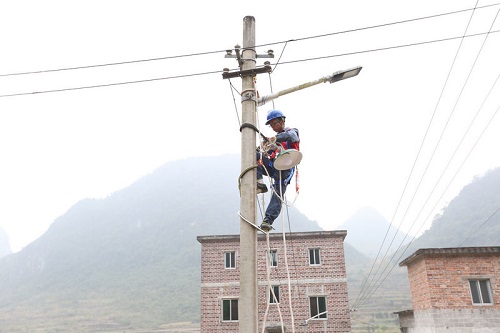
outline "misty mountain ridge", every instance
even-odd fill
[[[236,154],[216,157],[194,158],[168,163],[124,189],[116,192],[104,199],[84,199],[75,204],[63,215],[54,221],[46,233],[19,252],[0,259],[0,327],[6,327],[18,318],[26,318],[25,325],[37,325],[35,318],[47,318],[44,323],[51,322],[54,330],[68,322],[82,331],[98,331],[104,327],[120,329],[135,327],[157,327],[168,322],[199,320],[200,281],[200,246],[195,237],[200,235],[239,234],[240,220],[238,214],[240,201],[238,183],[240,158]],[[284,209],[294,231],[321,230],[316,222],[310,221],[293,207]],[[280,232],[280,222],[275,229]]]
[[[477,177],[469,184],[463,187],[457,196],[451,200],[438,216],[434,217],[431,227],[409,245],[402,258],[407,257],[420,248],[441,247],[441,248],[450,247],[500,246],[500,167],[487,171],[482,177]]]
[[[236,155],[194,158],[168,163],[123,189],[103,199],[85,199],[78,202],[52,224],[46,233],[20,251],[0,259],[0,328],[10,330],[44,331],[71,330],[90,332],[108,332],[135,329],[160,329],[170,322],[199,322],[200,282],[200,246],[195,237],[201,235],[239,234],[239,198],[238,182],[240,167],[240,157]],[[355,296],[372,261],[365,253],[371,256],[381,243],[389,224],[374,209],[365,208],[354,214],[340,229],[347,229],[345,249],[350,297]],[[490,215],[493,199],[484,212],[475,204],[489,202],[484,196],[500,197],[500,177],[494,177],[496,181],[478,179],[475,186],[467,186],[460,194],[470,199],[459,200],[459,207],[452,201],[440,217],[453,216],[452,221],[440,218],[427,234],[428,241],[418,244],[427,247],[440,247],[442,238],[452,238],[451,231],[469,226],[479,228],[476,240],[486,236],[484,218]],[[401,310],[398,306],[408,300],[408,289],[401,282],[407,283],[404,272],[395,278],[398,295],[386,300],[378,296],[372,311],[379,311],[393,305],[389,312]],[[283,209],[292,232],[321,230],[317,223],[309,220],[293,207]],[[490,188],[478,201],[470,191],[482,193],[479,187],[484,181]],[[459,208],[467,216],[460,216],[465,225],[458,225],[455,210]],[[468,210],[463,207],[473,200],[475,207]],[[472,215],[476,216],[477,224],[469,223]],[[276,232],[281,232],[280,223],[276,223]],[[500,231],[495,230],[495,238],[499,239]]]
[[[362,253],[370,258],[375,258],[379,253],[392,252],[396,251],[398,246],[408,235],[396,229],[377,211],[373,208],[369,207],[364,207],[359,210],[338,228],[347,230],[347,234],[345,242],[351,245]],[[381,248],[381,245],[385,238],[385,242]]]

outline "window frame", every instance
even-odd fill
[[[316,295],[314,296],[309,296],[309,310],[310,320],[328,320],[328,304],[326,295]],[[312,304],[314,298],[315,300],[315,306],[317,313],[313,313],[313,309]],[[321,307],[322,304],[319,303],[320,298],[324,300],[324,311]],[[319,313],[323,313],[322,315],[318,316]]]
[[[490,306],[494,305],[492,288],[491,284],[491,280],[488,278],[469,278],[468,281],[469,290],[471,298],[472,305],[477,306]],[[485,301],[485,295],[487,299]],[[472,287],[474,283],[474,288]]]
[[[320,248],[310,248],[308,249],[308,253],[309,265],[312,266],[317,266],[321,265],[321,253]]]
[[[278,285],[273,285],[269,288],[268,289],[268,303],[271,304],[280,304],[280,286]],[[276,297],[276,300],[273,296],[273,292],[272,294],[271,289],[272,288],[274,292],[274,296]]]
[[[239,311],[238,313],[239,299],[237,298],[222,298],[221,301],[221,316],[222,322],[238,322],[239,320]],[[228,311],[229,309],[229,319],[225,319],[225,308],[224,306],[225,302],[229,302],[229,306]],[[237,310],[235,315],[236,319],[233,318],[234,316],[233,310]]]
[[[266,251],[267,253],[266,260],[267,258],[267,263],[269,267],[278,267],[278,254],[277,249],[271,249],[270,251]]]
[[[236,251],[225,251],[224,254],[224,268],[227,269],[235,269],[236,267]],[[228,254],[231,257],[229,258],[228,259]]]

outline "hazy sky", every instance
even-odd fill
[[[0,139],[0,225],[9,234],[13,251],[18,251],[45,232],[51,223],[78,201],[87,197],[101,198],[123,188],[167,162],[194,156],[239,153],[241,145],[239,126],[241,79],[231,79],[236,91],[222,77],[222,68],[237,69],[236,60],[224,58],[224,50],[242,44],[243,17],[255,16],[258,55],[274,49],[273,67],[279,62],[271,76],[264,74],[257,76],[257,88],[262,96],[329,75],[338,70],[364,66],[358,77],[332,84],[325,83],[276,99],[274,105],[287,114],[287,125],[300,128],[302,156],[298,197],[291,186],[287,196],[299,210],[328,230],[336,228],[362,206],[373,206],[392,224],[412,233],[426,229],[433,216],[474,177],[500,165],[500,116],[494,116],[500,105],[500,83],[494,84],[500,73],[500,19],[496,19],[500,4],[494,1],[388,1],[309,1],[296,4],[274,1],[177,1],[117,1],[0,1]],[[263,132],[272,133],[263,123],[272,103],[259,108],[258,115]]]

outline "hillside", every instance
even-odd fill
[[[380,251],[382,256],[387,251],[392,252],[396,250],[397,245],[405,238],[406,234],[397,230],[374,209],[370,207],[365,207],[359,210],[337,229],[346,230],[348,233],[345,242],[353,246],[366,256],[374,259]],[[382,248],[380,246],[385,237],[386,239]],[[389,243],[392,246],[388,249]]]
[[[45,234],[18,253],[8,255],[0,260],[0,329],[10,332],[132,332],[157,330],[180,333],[185,326],[194,327],[199,320],[200,282],[200,247],[195,238],[200,235],[239,234],[239,196],[237,183],[240,167],[240,156],[228,156],[195,158],[169,163],[125,188],[103,199],[84,199],[77,203],[53,223]],[[491,172],[465,187],[434,222],[430,230],[412,244],[414,248],[468,245],[497,245],[500,234],[496,203],[500,202],[500,169]],[[357,213],[340,228],[348,231],[345,246],[345,251],[350,302],[355,301],[373,264],[373,251],[381,242],[389,224],[373,209],[367,208]],[[397,266],[386,278],[382,287],[353,314],[353,332],[394,332],[397,328],[393,312],[409,308],[410,304],[406,270]],[[319,226],[292,207],[287,210],[290,218],[292,231],[320,230]]]
[[[190,159],[167,164],[128,187],[101,200],[87,199],[80,201],[54,222],[46,233],[21,251],[0,260],[0,327],[9,328],[9,332],[28,330],[64,331],[73,326],[78,331],[95,332],[144,328],[157,328],[172,322],[195,322],[199,320],[200,279],[200,248],[196,235],[239,234],[239,202],[238,185],[239,155]],[[319,230],[318,226],[291,207],[289,213],[295,231]]]
[[[442,213],[433,219],[432,226],[419,237],[412,242],[401,258],[404,259],[420,248],[443,247],[495,246],[500,246],[500,167],[487,172],[483,177],[478,177],[472,182],[464,187],[456,197],[443,209]]]
[[[343,224],[338,228],[347,230],[347,236],[344,243],[346,262],[347,276],[350,305],[352,311],[351,322],[353,333],[378,332],[395,332],[399,330],[397,317],[393,312],[401,310],[411,308],[410,291],[406,268],[394,267],[382,282],[384,286],[389,285],[392,287],[375,289],[369,288],[363,290],[362,299],[360,294],[363,288],[375,285],[366,283],[368,278],[375,283],[385,267],[393,267],[387,261],[379,262],[387,250],[387,246],[380,248],[380,245],[387,234],[387,245],[393,237],[399,241],[404,238],[404,233],[397,233],[383,217],[373,208],[366,207],[359,210]],[[373,273],[377,271],[377,267],[382,267],[374,277]],[[378,254],[379,259],[375,266],[374,261]],[[393,244],[398,244],[395,240]]]

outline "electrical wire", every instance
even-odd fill
[[[287,45],[288,45],[288,40],[283,47],[283,48],[277,61],[274,65],[274,67],[272,71],[274,73],[283,55]],[[269,77],[271,77],[270,73],[269,72]]]
[[[292,333],[295,333],[295,325],[292,302],[291,281],[288,263],[287,242],[285,233],[284,216],[284,209],[288,210],[288,206],[286,203],[285,193],[282,193],[283,186],[279,186],[280,191],[279,196],[273,185],[271,188],[272,191],[271,196],[276,195],[280,198],[282,207],[282,231],[283,247],[285,262],[285,270],[287,275],[288,297],[291,321]],[[273,297],[275,297],[273,288],[272,288],[270,280],[270,264],[267,260],[268,265],[267,267],[269,288],[272,292]],[[284,323],[279,304],[277,304],[280,318],[282,332],[284,330]],[[261,160],[262,158],[264,144],[262,137],[259,137],[261,142],[258,148],[260,152]],[[269,174],[268,169],[264,167],[263,169],[267,175],[270,185],[273,181],[273,178]],[[270,254],[269,233],[267,233],[267,244],[268,248],[267,253]],[[273,90],[271,78],[271,73],[269,73],[269,82],[271,91]],[[264,319],[264,324],[268,312],[269,304],[267,304]],[[281,173],[279,171],[279,184],[282,184]],[[262,207],[266,206],[262,195]],[[278,60],[278,64],[284,51],[284,48]],[[265,333],[265,323],[262,328],[262,332]],[[261,124],[258,120],[258,112],[257,115],[257,124]],[[254,85],[256,86],[256,78],[254,78]],[[257,96],[258,96],[258,89],[256,88]],[[287,213],[288,221],[290,216]],[[260,128],[258,128],[258,129],[260,133]]]
[[[462,46],[464,38],[462,38],[458,47],[444,83],[432,115],[429,121],[424,135],[410,171],[396,207],[385,235],[375,258],[367,276],[354,303],[353,307],[355,308],[358,302],[362,297],[366,289],[366,283],[370,284],[373,282],[368,282],[372,276],[372,272],[381,252],[396,216],[408,187],[409,183],[421,154],[424,144],[426,141],[432,124],[443,95],[454,67]],[[473,17],[475,10],[473,10],[470,17],[463,35],[466,35]],[[388,247],[387,251],[389,251],[396,235],[402,224],[403,218],[396,231],[392,241]],[[381,264],[380,264],[373,275],[376,276]],[[383,258],[387,255],[386,251]]]
[[[376,283],[373,285],[377,285],[377,288],[376,286],[375,291],[373,288],[369,289],[368,294],[369,296],[365,298],[362,298],[362,303],[366,302],[366,300],[372,296],[380,286],[382,284],[377,284],[379,280],[377,279]],[[460,146],[468,132],[468,131],[471,127],[473,122],[475,121],[473,120],[470,125],[467,131],[462,138],[461,142],[460,142],[455,151],[455,152],[450,160],[451,161],[454,157],[456,152]],[[462,90],[460,94],[461,95],[466,85],[471,72],[474,68],[474,66],[478,58],[480,53],[481,53],[482,47],[478,54],[478,57],[476,57],[476,60],[469,73],[469,75],[462,88]],[[461,40],[463,41],[463,38],[473,36],[474,35],[471,35],[467,36],[465,33]],[[459,97],[456,102],[455,106],[453,110],[454,111],[455,108],[458,103],[460,96]],[[442,177],[447,168],[447,166],[441,175],[440,180],[441,180]],[[441,95],[439,99],[440,100],[442,96],[446,83],[441,93]],[[448,122],[447,123],[447,124],[443,130],[442,134],[444,133],[448,124]],[[455,57],[455,59],[453,62],[454,65],[456,58],[458,54],[458,50]],[[433,153],[430,159],[429,164],[432,159],[434,155],[434,153]],[[490,31],[486,36],[486,37],[487,38],[490,32],[491,34],[492,32],[490,27]],[[407,248],[412,243],[415,238],[415,236],[410,244],[407,245]],[[426,134],[424,137],[424,142],[427,135],[427,131]],[[439,141],[442,139],[440,139],[437,144],[436,147],[439,146]],[[385,272],[385,268],[381,275],[382,276]],[[391,269],[391,271],[396,266],[394,265]],[[450,118],[449,117],[448,120],[449,121],[453,112],[450,115]],[[449,77],[449,73],[446,81],[447,82]],[[384,259],[386,257],[387,253],[384,255]],[[419,154],[416,156],[418,157],[420,153],[420,149],[419,151]],[[405,187],[405,191],[402,192],[405,193],[406,189],[406,185]],[[399,245],[398,250],[402,247],[400,246]],[[491,217],[486,221],[483,224],[487,222]],[[391,240],[391,246],[394,239],[394,237],[392,242]],[[484,46],[484,42],[486,41],[486,39],[483,43],[483,47]],[[422,177],[420,182],[422,181],[423,177]],[[291,287],[289,285],[289,291]],[[429,130],[430,125],[430,123],[428,128]],[[495,212],[492,216],[497,213]],[[450,162],[448,162],[448,164],[449,166]],[[404,251],[402,255],[401,253],[401,257],[404,253]],[[451,74],[451,70],[450,68],[450,72]],[[437,182],[438,184],[439,182],[439,181]],[[498,31],[493,31],[496,32]],[[477,35],[479,34],[474,34]],[[461,41],[461,43],[460,46],[462,43]],[[409,45],[411,44],[406,44]],[[453,69],[453,64],[452,67]],[[438,103],[439,105],[439,100]],[[437,109],[437,104],[436,107]],[[477,117],[477,112],[476,115]],[[464,161],[463,164],[465,161],[464,159]],[[425,172],[424,175],[425,177]],[[428,199],[430,198],[429,196]],[[398,206],[399,208],[399,203]],[[405,215],[406,217],[406,212]],[[380,250],[379,253],[380,255]],[[362,305],[361,303],[360,306]],[[316,59],[318,59],[317,57]],[[295,60],[294,62],[296,62]],[[469,22],[470,24],[470,21]],[[434,115],[433,116],[434,118]],[[484,134],[484,131],[483,132]],[[435,153],[435,150],[434,151]],[[469,153],[470,155],[470,152]],[[413,171],[413,168],[412,169]],[[427,168],[426,169],[427,171]],[[458,174],[458,171],[457,172]],[[451,182],[450,183],[451,185]],[[433,190],[434,192],[434,189]],[[427,204],[427,201],[426,202]],[[499,209],[500,211],[500,208]],[[398,229],[399,231],[399,228]],[[386,235],[387,237],[387,234]],[[384,239],[385,241],[385,238]],[[385,281],[385,278],[384,279]]]
[[[429,44],[451,41],[464,38],[476,37],[484,35],[496,33],[500,32],[500,30],[495,30],[493,31],[476,33],[463,36],[458,36],[438,39],[434,40],[417,42],[392,46],[377,48],[370,49],[361,51],[356,51],[324,56],[287,61],[281,63],[282,65],[289,64],[312,61],[327,59],[331,58],[348,56],[374,52],[391,50],[396,49],[409,47],[418,46]]]
[[[235,113],[237,118],[238,123],[238,127],[241,127],[241,121],[240,119],[237,105],[234,93],[234,91],[237,91],[239,95],[240,94],[237,89],[233,86],[232,82],[229,78],[228,80],[229,84],[235,109]]]
[[[467,155],[463,160],[461,164],[450,181],[449,180],[447,187],[443,191],[441,195],[438,199],[432,209],[433,211],[437,206],[438,202],[442,199],[444,195],[453,182],[456,177],[462,168],[477,144],[480,140],[500,109],[500,104],[494,114],[490,118],[487,124],[484,128],[480,135],[477,139],[474,144],[470,149]],[[404,249],[396,260],[393,260],[398,251],[396,251],[390,261],[395,262],[395,263],[379,284],[371,289],[368,296],[364,300],[363,304],[375,293],[382,284],[385,279],[389,275],[405,253],[416,238],[416,235],[419,234],[424,224],[423,222],[413,237]],[[424,220],[424,222],[429,219],[432,212],[432,210]],[[362,306],[361,302],[358,307]]]
[[[306,37],[287,40],[287,42],[292,42],[326,37],[336,35],[349,33],[391,26],[406,23],[430,19],[445,16],[457,14],[462,13],[469,11],[474,11],[478,9],[483,9],[500,5],[500,3],[496,3],[478,7],[476,2],[476,6],[472,8],[465,9],[443,13],[425,16],[417,18],[410,19],[397,21],[364,27],[360,28],[350,29],[338,32],[329,33],[312,36]],[[267,44],[261,44],[260,47],[267,46],[278,44],[279,43],[269,43]],[[279,42],[280,43],[284,42]]]
[[[174,76],[124,82],[70,88],[49,90],[27,93],[0,95],[0,97],[9,97],[36,94],[57,92],[104,87],[141,83],[163,80],[180,78],[221,73],[221,71],[212,71],[210,72],[196,73]],[[141,62],[171,59],[191,56],[195,56],[221,52],[222,51],[215,51],[211,52],[205,52],[179,56],[165,57],[105,64],[57,69],[40,71],[5,74],[0,74],[0,76],[8,76],[19,75],[36,74],[48,72],[54,72],[68,70],[72,70],[115,65],[119,65],[137,63]],[[348,53],[328,56],[304,59],[285,62],[280,63],[281,55],[274,67],[275,70],[278,64],[290,64],[299,62],[319,60],[320,59],[372,52],[387,50],[398,48],[420,45],[431,43],[448,41],[460,38],[483,35],[486,33],[479,33],[477,34],[467,35],[460,37],[447,38],[433,41],[421,42],[383,48]],[[328,34],[308,37],[290,40],[285,42],[285,48],[288,42],[293,41],[297,41],[334,35],[337,34],[376,28],[391,25],[409,22],[441,16],[459,13],[471,10],[470,9],[435,15],[414,19],[357,29],[350,30]],[[478,7],[476,8],[484,8],[494,6],[499,4]],[[500,30],[487,32],[490,33],[496,33]],[[263,44],[262,46],[275,44]],[[233,98],[234,101],[234,93]]]
[[[220,71],[213,71],[194,73],[172,76],[156,78],[130,81],[101,84],[87,86],[83,86],[67,88],[56,89],[30,92],[19,93],[5,94],[0,95],[0,98],[11,97],[40,94],[49,93],[64,92],[71,91],[88,89],[109,87],[114,86],[134,84],[166,80],[184,78],[198,76],[213,74],[223,72],[219,70]]]
[[[471,122],[468,129],[467,130],[463,136],[462,139],[459,144],[458,144],[456,149],[449,161],[447,165],[443,171],[438,181],[435,185],[431,193],[428,197],[426,202],[424,204],[418,215],[413,223],[411,228],[413,228],[413,226],[420,215],[420,214],[430,198],[430,196],[434,191],[436,187],[441,180],[444,173],[447,169],[459,148],[464,140],[465,137],[469,131],[477,116],[480,111],[486,100],[490,94],[497,81],[496,80],[486,97],[481,106],[477,112],[475,117],[474,118]],[[419,187],[430,163],[431,163],[433,157],[439,143],[440,142],[444,132],[445,131],[449,121],[458,102],[466,85],[467,85],[468,79],[470,76],[472,72],[484,46],[488,35],[486,35],[485,39],[477,55],[473,65],[472,66],[469,72],[469,74],[465,82],[462,87],[462,89],[459,96],[456,101],[456,103],[454,107],[452,112],[449,117],[445,127],[442,132],[441,136],[437,144],[431,157],[430,158],[426,168],[424,174],[420,180]],[[367,294],[372,295],[373,295],[373,292],[371,292],[375,287],[380,279],[386,271],[387,267],[389,266],[391,261],[393,260],[395,255],[399,250],[401,247],[407,235],[406,235],[404,239],[403,239],[395,252],[395,253],[391,259],[387,264],[384,270],[375,282],[371,287]],[[361,304],[362,302],[363,304],[363,296],[361,296],[361,295],[365,289],[362,288],[362,290],[358,296],[355,303],[357,303],[359,300]],[[389,247],[386,252],[383,259],[380,262],[379,269],[382,264],[383,260],[387,254],[388,250],[389,252],[390,244]],[[497,14],[491,25],[490,30],[491,30],[496,19],[498,15],[498,11]],[[409,205],[411,205],[415,196],[416,195],[414,195]],[[395,237],[397,233],[398,230],[399,232],[399,226],[398,228],[395,235],[393,236]],[[448,188],[451,183],[450,181],[447,188]],[[418,187],[416,191],[415,189],[415,192],[418,191]],[[384,278],[381,283],[386,279]],[[408,211],[408,209],[405,214],[405,216]],[[420,230],[422,226],[418,229]],[[443,194],[441,197],[444,195],[444,191]],[[436,204],[434,207],[436,207],[437,203]],[[378,289],[378,286],[375,288]],[[417,154],[417,158],[418,160],[418,156]],[[424,221],[425,222],[427,219],[424,220]],[[374,277],[376,274],[375,272]],[[454,176],[453,179],[455,178]],[[399,208],[399,203],[398,206]],[[385,237],[384,240],[385,242]],[[394,237],[393,240],[394,242]],[[391,244],[392,246],[392,241]],[[373,283],[373,278],[372,281]]]
[[[462,40],[463,42],[463,37]],[[392,242],[391,241],[391,243],[392,243]],[[377,280],[377,282],[378,282],[378,281]],[[370,289],[370,291],[371,291],[371,290]]]
[[[463,246],[472,236],[476,234],[476,230],[477,231],[483,227],[486,224],[500,211],[500,207],[499,207],[484,221],[479,225],[471,232],[469,232],[469,236],[458,245],[458,247],[463,247]]]
[[[195,53],[179,55],[169,56],[154,58],[136,60],[117,62],[100,64],[92,65],[86,65],[54,69],[40,70],[36,71],[18,72],[14,73],[0,74],[0,77],[15,76],[27,75],[32,74],[40,74],[45,73],[66,71],[104,67],[131,64],[163,60],[183,58],[197,56],[213,54],[218,53],[225,52],[225,50],[220,51],[212,51]]]
[[[345,30],[343,31],[317,35],[291,39],[284,41],[275,42],[257,45],[255,47],[261,47],[281,44],[291,42],[302,41],[306,40],[326,37],[336,35],[373,29],[390,26],[435,18],[457,14],[473,10],[483,9],[499,5],[500,3],[495,3],[488,5],[442,13],[415,18],[387,23],[352,29]],[[102,64],[86,65],[62,68],[31,71],[0,74],[0,77],[11,76],[16,76],[34,74],[75,70],[122,65],[139,63],[156,61],[173,59],[190,57],[206,55],[219,53],[228,51],[225,48],[224,50],[210,51],[193,53],[144,59],[116,62],[106,63]]]
[[[164,80],[181,78],[219,73],[222,71],[209,71],[205,72],[186,74],[157,78],[129,81],[76,87],[28,92],[5,94],[1,94],[0,97],[10,97],[48,93],[63,92],[77,90],[89,89],[141,83]],[[171,59],[218,53],[223,51],[210,51],[208,52],[202,52],[177,56],[164,57],[104,64],[64,68],[5,74],[0,74],[0,76],[8,76],[34,74],[80,69],[118,65],[160,60]],[[290,64],[338,57],[389,50],[394,49],[421,45],[449,41],[464,37],[464,36],[440,39],[379,48],[317,57],[293,60],[285,62],[280,62],[280,64]],[[442,16],[455,14],[472,10],[471,8],[457,11],[439,14],[417,18],[389,23],[331,33],[295,39],[288,40],[284,42],[279,42],[259,45],[259,47],[284,43],[286,44],[291,41],[298,41],[335,35],[364,30],[378,28],[432,18]],[[465,36],[466,37],[473,37],[485,34],[486,33],[477,33]],[[485,8],[498,5],[498,3],[477,8]],[[488,32],[495,33],[500,32],[500,30]]]
[[[64,92],[78,90],[90,89],[133,84],[145,83],[149,82],[183,78],[215,74],[219,74],[223,72],[222,70],[211,71],[185,74],[157,78],[120,82],[74,87],[30,92],[26,92],[7,94],[1,94],[0,98],[22,96],[49,93]],[[282,65],[313,61],[321,60],[331,58],[355,55],[381,51],[385,51],[390,50],[408,47],[417,46],[434,43],[450,41],[462,38],[464,38],[464,36],[460,37],[455,37],[445,38],[429,41],[419,42],[386,47],[366,50],[343,53],[325,56],[301,59],[293,60],[279,63]],[[465,36],[467,38],[480,36],[488,34],[498,33],[500,30],[495,30],[495,31],[472,34]]]

